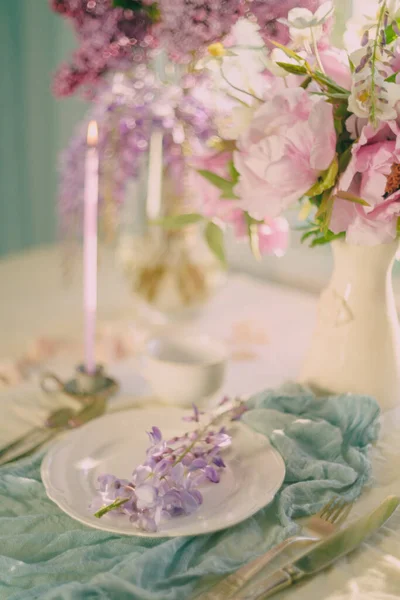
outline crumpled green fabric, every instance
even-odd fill
[[[352,501],[359,495],[371,476],[371,464],[368,457],[368,447],[377,438],[379,425],[379,407],[373,398],[349,395],[317,399],[308,391],[296,385],[283,389],[261,393],[249,400],[250,410],[242,417],[245,423],[268,437],[284,458],[286,465],[285,483],[272,504],[237,526],[217,533],[193,537],[158,540],[119,536],[89,528],[71,519],[47,498],[40,476],[41,455],[0,468],[0,600],[188,600],[212,585],[223,575],[231,572],[296,531],[297,527],[292,518],[315,513],[334,493]]]

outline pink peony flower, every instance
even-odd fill
[[[400,215],[400,132],[398,125],[394,122],[383,123],[377,131],[369,124],[364,126],[359,141],[353,146],[353,157],[346,171],[341,178],[338,187],[338,197],[335,198],[330,227],[334,233],[346,232],[346,238],[349,243],[360,245],[372,245],[391,242],[396,236],[396,227],[397,219]],[[366,201],[370,206],[361,205],[340,198],[340,191],[348,192]]]
[[[198,173],[196,169],[203,169],[211,171],[225,178],[228,178],[228,164],[231,157],[230,153],[218,153],[196,158],[191,161],[192,168],[188,174],[187,183],[190,188],[192,208],[209,219],[215,219],[232,228],[237,239],[248,238],[248,228],[243,210],[238,207],[238,201],[221,199],[219,189],[210,183]],[[267,218],[263,224],[256,225],[259,242],[259,250],[262,255],[273,254],[277,256],[282,256],[288,247],[289,237],[289,225],[285,218],[280,217],[275,219]]]
[[[348,56],[344,51],[334,47],[331,47],[320,51],[320,56],[322,64],[327,75],[339,85],[345,89],[350,90],[352,85],[352,75],[349,67]]]
[[[331,105],[316,96],[311,96],[301,88],[290,88],[277,92],[255,112],[251,125],[239,139],[238,150],[234,154],[235,166],[241,177],[235,191],[240,198],[240,206],[256,218],[275,217],[304,195],[316,182],[320,174],[329,167],[335,156],[336,136]]]

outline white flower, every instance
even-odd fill
[[[346,22],[346,30],[344,36],[344,45],[347,51],[350,53],[359,48],[364,33],[368,31],[370,41],[375,40],[381,6],[375,1],[372,2],[363,0],[363,2],[360,1],[358,10],[356,10],[358,2],[356,4],[354,16]],[[400,0],[387,0],[386,4],[386,8],[388,15],[389,23],[400,18]]]
[[[398,0],[387,0],[386,5],[387,11],[389,15],[389,19],[395,20],[396,19],[400,16],[400,1]]]
[[[319,26],[317,27],[302,29],[298,29],[291,27],[289,29],[289,34],[294,48],[298,49],[304,47],[308,54],[312,54],[311,45],[313,42],[313,36],[316,41],[319,41],[323,35],[323,28]]]
[[[333,14],[334,8],[332,2],[328,1],[321,4],[314,14],[309,9],[303,8],[294,8],[288,12],[288,19],[278,19],[278,21],[283,23],[294,29],[299,29],[299,30],[322,26],[327,19]]]
[[[353,76],[353,83],[349,100],[349,109],[356,117],[365,118],[369,118],[371,114],[372,98],[372,76],[370,68],[366,67],[363,71]],[[387,121],[398,118],[396,106],[400,99],[400,86],[394,83],[385,82],[384,78],[379,75],[375,74],[375,84],[374,88],[376,117],[382,121]]]
[[[323,25],[328,18],[332,15],[334,9],[332,3],[328,1],[323,3],[313,14],[309,9],[303,8],[295,8],[289,11],[287,19],[278,19],[279,22],[286,24],[289,28],[289,34],[294,45],[296,48],[304,47],[309,50],[311,45],[314,40],[318,41],[323,36]]]

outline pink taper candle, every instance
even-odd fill
[[[98,130],[96,121],[91,121],[88,126],[87,143],[88,147],[86,156],[85,175],[84,216],[84,333],[85,355],[85,369],[88,374],[94,374],[96,370],[95,351],[96,318],[97,302],[97,240],[98,198],[99,158],[97,146],[98,140]]]

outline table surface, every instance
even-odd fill
[[[222,393],[233,395],[247,395],[295,378],[311,336],[315,316],[317,299],[313,295],[253,279],[243,275],[232,275],[226,284],[198,316],[189,321],[181,321],[173,327],[206,333],[226,342],[231,356]],[[10,370],[37,338],[62,340],[61,351],[46,358],[46,365],[66,377],[74,365],[79,360],[81,319],[81,289],[79,273],[75,273],[73,282],[67,287],[62,282],[59,251],[49,247],[0,261],[0,280],[2,284],[2,298],[0,308],[0,375],[2,367]],[[99,329],[103,336],[98,352],[108,360],[109,370],[121,383],[121,394],[111,402],[110,410],[157,403],[147,384],[140,375],[139,348],[149,330],[165,327],[163,319],[138,309],[109,254],[102,255],[99,282]],[[325,598],[332,600],[392,600],[400,598],[400,510],[386,525],[351,555],[317,577],[281,595],[288,599],[305,600]],[[353,510],[352,518],[363,514],[388,495],[400,493],[400,410],[383,416],[381,438],[372,451],[374,479]],[[20,381],[11,386],[0,388],[0,441],[5,442],[42,420],[51,407],[52,400],[39,391],[37,373],[33,370],[28,381]],[[121,342],[131,351],[118,353]]]

